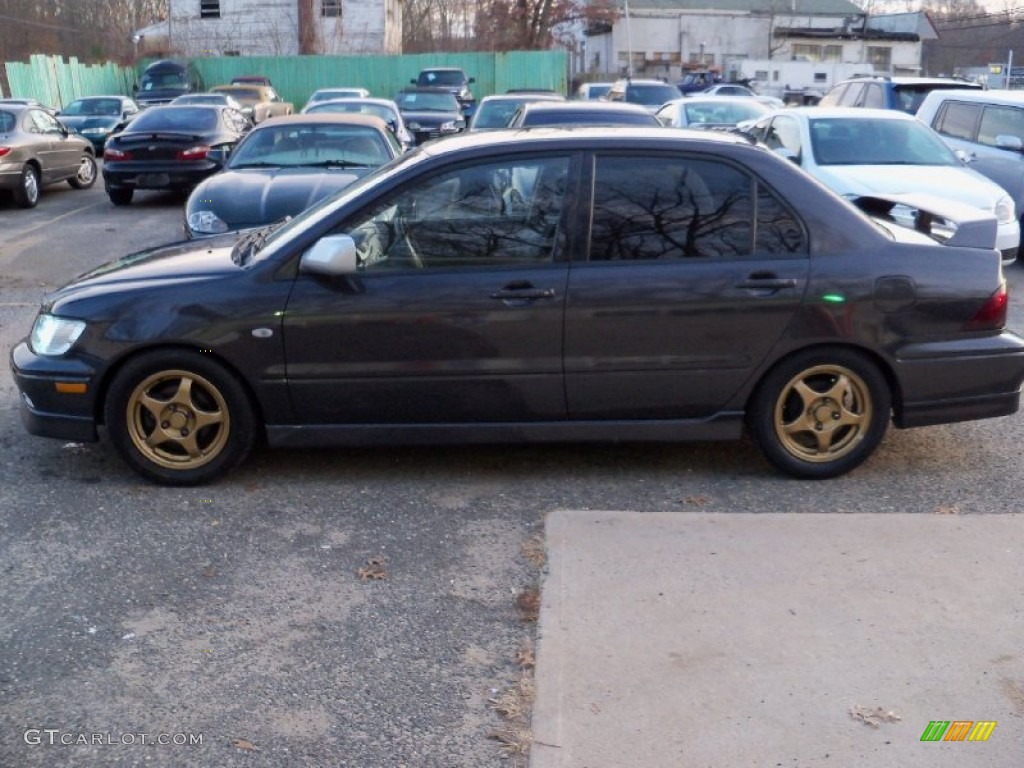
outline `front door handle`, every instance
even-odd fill
[[[545,289],[541,289],[530,287],[523,287],[521,288],[505,288],[490,294],[490,298],[502,300],[529,300],[554,298],[555,294],[555,290],[550,288]]]
[[[793,278],[779,278],[773,275],[761,275],[755,274],[749,276],[735,285],[736,288],[754,290],[767,290],[776,291],[781,289],[797,287],[798,283],[797,279]]]

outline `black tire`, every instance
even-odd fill
[[[71,187],[77,189],[86,189],[90,188],[95,184],[97,176],[97,164],[95,158],[89,154],[84,154],[80,160],[79,168],[75,176],[69,179],[68,182]]]
[[[133,197],[134,190],[130,188],[108,188],[107,193],[111,202],[116,206],[125,206],[130,205]]]
[[[17,187],[12,190],[12,194],[17,205],[23,208],[34,208],[38,203],[40,192],[40,179],[38,170],[32,164],[26,164],[22,170]]]
[[[251,403],[241,383],[219,364],[202,354],[181,350],[148,352],[129,361],[116,375],[109,388],[105,404],[105,421],[110,439],[127,463],[141,475],[160,484],[178,486],[190,486],[209,482],[230,471],[246,457],[255,439],[256,421]]]
[[[876,448],[884,435],[890,418],[891,394],[888,383],[875,364],[859,352],[843,348],[820,348],[799,353],[779,364],[765,376],[752,398],[748,408],[747,423],[753,439],[765,457],[780,470],[797,478],[826,479],[846,473],[865,461]]]

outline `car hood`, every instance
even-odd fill
[[[189,197],[186,215],[202,210],[211,210],[232,228],[254,227],[297,214],[314,203],[346,187],[370,172],[372,168],[317,169],[300,168],[251,169],[226,170],[208,178],[197,187]]]
[[[922,192],[937,196],[948,197],[989,211],[993,210],[997,199],[1005,194],[1000,187],[970,169],[958,167],[892,165],[858,165],[854,166],[819,166],[812,172],[817,178],[839,194],[854,196],[870,195],[874,193],[895,194]]]
[[[108,293],[111,287],[118,285],[133,289],[145,284],[188,283],[224,277],[238,273],[240,268],[231,259],[231,249],[239,236],[233,234],[202,241],[201,245],[193,241],[174,243],[128,255],[84,273],[68,284],[48,295],[44,301],[44,308],[57,307],[68,300],[85,298],[96,293]]]

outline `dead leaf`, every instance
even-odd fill
[[[536,586],[530,586],[523,589],[516,598],[516,605],[520,612],[523,621],[537,621],[539,617],[541,598],[539,590]]]
[[[902,721],[902,717],[890,710],[886,710],[881,706],[871,709],[856,705],[850,708],[850,714],[851,718],[858,721],[875,728],[879,727],[880,723],[885,722],[893,723]]]
[[[702,495],[693,495],[684,497],[681,500],[682,503],[691,505],[702,506],[706,505],[711,501],[710,497]]]
[[[933,513],[937,515],[952,515],[959,514],[960,510],[958,506],[954,504],[949,505],[940,505],[933,510]]]
[[[259,748],[250,741],[246,739],[236,739],[231,743],[236,748],[248,751],[259,751]]]
[[[357,574],[361,580],[365,581],[370,580],[382,580],[386,579],[388,575],[386,569],[386,558],[381,555],[367,558],[365,566],[361,567],[357,570]]]

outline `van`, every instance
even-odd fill
[[[928,94],[917,112],[917,118],[934,129],[953,150],[958,152],[971,168],[981,173],[1005,189],[1015,203],[1017,217],[1024,217],[1024,91],[990,90],[971,91],[957,90],[935,90]]]
[[[170,103],[173,99],[184,94],[202,91],[204,88],[201,76],[192,64],[176,60],[164,59],[152,63],[146,67],[133,91],[137,104],[142,108]]]

